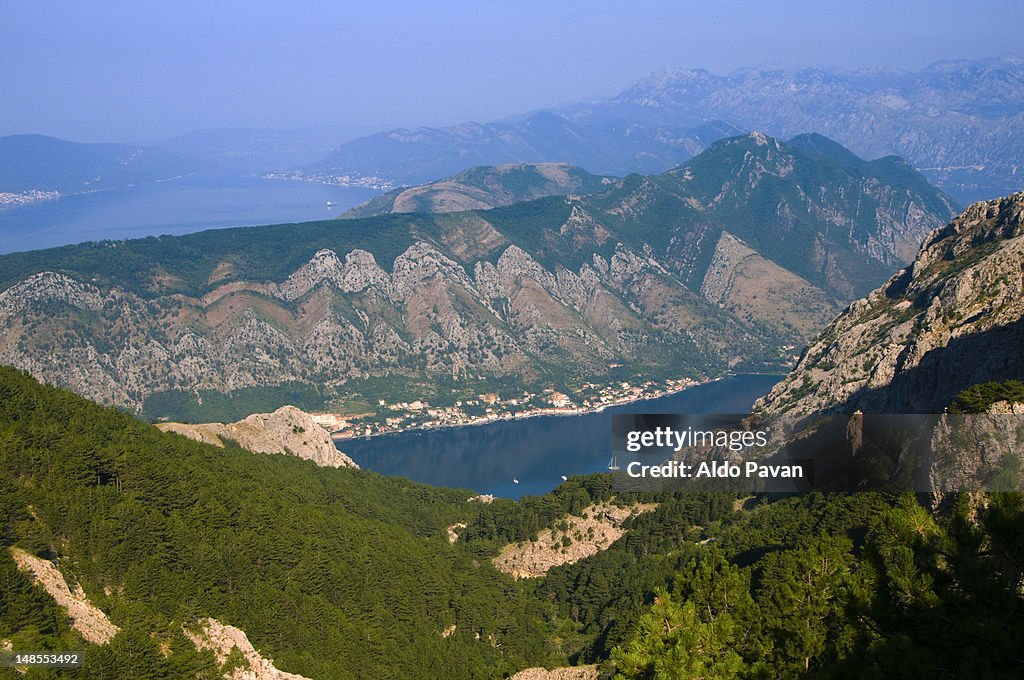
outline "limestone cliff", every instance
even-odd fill
[[[238,422],[230,424],[212,423],[202,424],[162,423],[157,425],[158,429],[179,434],[201,442],[221,447],[225,446],[225,439],[231,440],[243,448],[256,453],[293,455],[313,462],[320,467],[359,467],[354,461],[335,447],[329,433],[314,421],[310,415],[293,406],[286,405],[269,414],[253,414]]]
[[[1024,191],[1001,199],[974,204],[950,224],[929,234],[913,263],[868,296],[853,303],[808,346],[795,369],[755,406],[762,412],[794,421],[810,414],[825,411],[896,413],[941,413],[962,390],[979,383],[1024,378]]]

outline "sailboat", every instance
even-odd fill
[[[608,470],[612,471],[616,471],[620,469],[617,463],[615,455],[613,455],[610,460],[608,466]]]

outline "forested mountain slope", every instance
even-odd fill
[[[77,678],[221,677],[244,658],[217,660],[188,640],[203,627],[235,626],[275,667],[316,680],[355,677],[490,678],[531,666],[598,663],[602,672],[634,679],[669,670],[679,677],[933,677],[1011,677],[1024,666],[1015,643],[1023,633],[1024,605],[1018,589],[1024,566],[1024,507],[1018,494],[995,495],[981,504],[964,495],[948,515],[932,516],[912,499],[867,494],[743,499],[724,494],[615,495],[608,477],[573,478],[549,495],[486,504],[466,502],[471,492],[437,489],[352,469],[326,469],[286,456],[256,456],[236,448],[215,448],[167,433],[0,367],[0,620],[0,645],[18,650],[83,650],[86,661]],[[516,581],[491,566],[503,545],[550,533],[573,543],[562,518],[598,503],[657,503],[657,508],[625,522],[623,537],[593,556],[553,568],[534,581]],[[117,630],[109,643],[90,644],[69,629],[63,612],[13,561],[8,545],[56,563],[67,582],[106,614]],[[446,528],[462,521],[459,540],[449,544]]]
[[[448,545],[444,527],[473,516],[479,504],[467,503],[470,491],[436,489],[353,469],[327,469],[287,456],[257,456],[237,448],[218,448],[159,431],[118,412],[96,406],[72,394],[41,385],[14,369],[0,366],[0,563],[6,584],[0,592],[0,639],[13,640],[19,650],[47,648],[61,640],[66,649],[83,649],[50,603],[17,572],[6,547],[13,544],[52,561],[121,629],[108,647],[89,647],[85,677],[182,677],[210,667],[209,658],[196,653],[181,631],[208,616],[244,630],[254,645],[281,669],[319,679],[357,677],[493,677],[493,673],[543,662],[548,658],[541,605],[465,547]],[[442,637],[441,632],[454,623],[456,633]]]

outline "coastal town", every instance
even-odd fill
[[[450,406],[434,406],[423,400],[390,403],[385,400],[378,400],[377,406],[362,413],[312,413],[313,420],[329,431],[336,440],[379,435],[417,429],[430,429],[483,424],[496,421],[519,419],[547,415],[574,415],[599,411],[612,406],[665,396],[699,384],[697,380],[686,378],[657,381],[649,380],[636,385],[624,381],[606,385],[585,382],[572,396],[558,390],[548,389],[538,393],[523,391],[512,394],[493,392],[477,394],[472,398],[457,400]]]
[[[267,172],[260,176],[265,179],[299,181],[345,187],[358,187],[386,191],[394,190],[397,185],[391,181],[375,175],[367,176],[351,174],[307,173],[301,170]]]

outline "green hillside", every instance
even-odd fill
[[[421,677],[414,669],[447,669],[448,677],[492,677],[491,671],[546,657],[542,604],[528,598],[522,588],[462,547],[448,547],[444,527],[472,515],[478,504],[465,503],[471,492],[431,488],[366,472],[321,469],[277,456],[257,456],[239,449],[221,450],[160,432],[120,413],[96,407],[69,393],[39,385],[24,374],[0,368],[0,484],[3,539],[47,558],[59,557],[62,570],[82,585],[90,598],[124,630],[107,651],[119,668],[139,665],[118,642],[122,636],[141,638],[150,652],[162,641],[182,646],[181,626],[208,615],[240,628],[281,667],[315,678],[382,677],[403,668],[405,677]],[[0,558],[5,574],[17,581],[20,594],[5,592],[0,637],[47,647],[69,639],[65,628],[54,623],[51,609],[39,608],[40,595],[15,575],[6,548]],[[135,677],[176,676],[156,653],[151,662],[161,671]],[[501,648],[473,640],[474,632],[495,638]],[[438,633],[454,622],[462,631],[446,639]]]
[[[44,592],[16,569],[6,548],[0,554],[0,637],[20,650],[85,650],[86,668],[72,672],[33,671],[27,677],[142,678],[219,676],[210,653],[196,653],[181,630],[208,615],[240,628],[278,667],[313,678],[494,678],[530,665],[598,662],[605,673],[630,678],[670,677],[813,678],[880,677],[1011,677],[1024,667],[1017,643],[1024,634],[1024,602],[1017,587],[1024,565],[1024,506],[1019,495],[993,495],[982,505],[965,495],[952,500],[947,511],[931,514],[911,497],[890,498],[867,494],[741,500],[725,495],[684,494],[637,499],[661,503],[657,509],[627,522],[627,535],[596,556],[552,569],[545,578],[517,582],[493,569],[490,560],[506,542],[530,539],[539,529],[612,494],[608,477],[574,478],[549,495],[483,505],[465,502],[470,492],[439,489],[352,469],[321,469],[298,459],[207,447],[148,426],[4,367],[0,371],[0,525],[3,542],[50,560],[122,629],[104,648],[83,642]],[[445,540],[445,527],[459,520],[469,523],[454,546]]]

